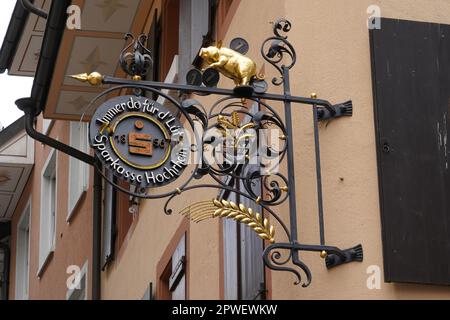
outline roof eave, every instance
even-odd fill
[[[18,45],[22,36],[29,14],[29,12],[21,5],[20,1],[17,1],[13,12],[11,18],[2,46],[0,50],[0,74],[3,73],[11,67],[12,62],[17,50]]]
[[[23,115],[22,117],[18,119],[7,127],[0,131],[0,146],[4,145],[5,143],[9,141],[18,134],[22,131],[25,130],[25,120]]]

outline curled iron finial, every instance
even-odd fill
[[[291,243],[277,243],[269,245],[264,251],[263,256],[264,263],[267,267],[273,270],[280,271],[285,271],[294,274],[296,280],[293,285],[297,285],[301,284],[305,288],[309,286],[312,280],[312,275],[310,270],[303,262],[299,260],[295,251],[295,246]],[[303,272],[307,278],[303,281],[300,271],[304,271]],[[287,251],[287,256],[283,259],[282,250]],[[297,269],[290,265],[290,262],[299,268]]]
[[[128,75],[141,77],[146,75],[152,67],[153,63],[150,50],[146,48],[146,43],[148,39],[147,35],[141,34],[136,40],[133,35],[128,32],[125,36],[125,40],[127,41],[131,39],[131,42],[125,48],[121,53],[119,60],[121,67]]]
[[[291,30],[292,24],[291,26],[291,22],[286,19],[282,18],[279,18],[274,24],[274,26],[273,31],[276,36],[285,39],[289,38],[288,37],[287,35],[281,35],[280,32],[287,33]]]

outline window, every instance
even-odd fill
[[[166,83],[177,83],[178,81],[178,73],[179,60],[177,55],[175,55],[172,62],[171,66],[164,81]],[[160,95],[157,100],[157,102],[165,106],[171,111],[175,114],[179,113],[179,111],[174,107],[173,103],[169,101],[164,97]],[[179,92],[175,90],[169,90],[165,89],[161,92],[170,96],[176,100],[179,100]]]
[[[178,66],[180,75],[184,75],[180,78],[180,82],[185,82],[185,76],[192,67],[192,65],[198,57],[199,50],[203,46],[205,38],[211,37],[209,33],[209,17],[210,15],[209,0],[183,0],[180,4],[180,15],[179,38],[179,51],[178,49],[179,61]]]
[[[218,0],[218,13],[217,17],[218,21],[218,25],[219,25],[223,24],[224,20],[225,20],[232,5],[234,0]]]
[[[43,269],[55,247],[56,233],[56,208],[57,186],[57,152],[53,149],[50,153],[49,157],[43,169],[41,179],[41,198],[39,248],[39,263],[38,276],[42,275]]]
[[[248,227],[230,219],[223,219],[223,235],[224,255],[223,259],[224,267],[224,298],[227,300],[256,300],[264,298],[265,287],[264,276],[264,268],[262,259],[263,247],[263,241]],[[251,208],[257,212],[261,212],[260,207],[255,206],[253,202],[232,193],[226,198],[230,201],[237,203],[241,203],[247,207]]]
[[[192,67],[192,65],[198,57],[199,51],[207,37],[209,46],[212,36],[212,24],[211,20],[215,13],[211,14],[211,0],[165,0],[162,9],[161,19],[158,19],[158,13],[155,11],[149,34],[148,47],[152,53],[153,58],[155,62],[152,73],[146,76],[146,80],[176,81],[170,71],[177,70],[177,74],[184,75],[179,81],[185,81],[184,76]],[[174,59],[178,56],[177,60]]]
[[[186,274],[189,274],[188,269],[188,257],[189,255],[188,250],[189,246],[188,242],[189,236],[189,220],[184,219],[167,247],[158,263],[156,272],[157,276],[156,297],[160,300],[184,300],[188,299],[188,292]]]
[[[217,22],[217,36],[218,40],[222,40],[225,38],[226,32],[231,21],[232,17],[236,11],[240,1],[236,0],[217,0],[217,18],[216,16]]]
[[[88,266],[88,262],[86,262],[80,272],[79,279],[78,277],[79,282],[76,286],[75,288],[71,289],[68,290],[66,297],[67,300],[87,300],[87,280]]]
[[[449,113],[450,73],[450,25],[408,21],[393,19],[382,19],[382,28],[370,31],[374,96],[375,124],[377,143],[378,167],[385,281],[396,282],[450,285],[450,197],[450,178],[447,133],[450,129]]]
[[[158,81],[160,78],[160,72],[159,68],[160,54],[161,28],[161,22],[158,18],[158,10],[155,9],[153,13],[153,18],[149,33],[147,42],[147,46],[151,53],[154,62],[150,72],[145,76],[145,80],[154,81]]]
[[[30,226],[31,204],[31,199],[30,199],[18,223],[17,229],[16,252],[16,268],[15,291],[15,300],[27,300],[29,295],[29,258]]]
[[[133,215],[130,211],[130,207],[132,206],[132,202],[129,195],[118,190],[116,190],[116,196],[115,194],[116,203],[117,231],[117,250],[119,250],[125,241],[126,238],[133,222]],[[117,180],[116,183],[120,186],[125,189],[132,190],[130,184],[122,180]]]
[[[162,35],[161,33],[162,44],[160,48],[161,51],[159,64],[160,66],[160,71],[161,81],[165,79],[168,73],[172,63],[174,56],[178,54],[179,46],[179,22],[180,0],[165,0],[165,2],[162,13]]]
[[[130,209],[134,203],[129,195],[113,188],[109,183],[105,182],[104,186],[103,202],[104,200],[103,223],[103,232],[102,265],[102,270],[106,269],[107,265],[114,259],[115,252],[120,250],[126,239],[137,213],[137,212],[131,214]],[[108,178],[116,183],[123,188],[128,189],[135,193],[134,187],[122,180],[116,179],[111,173],[107,174]]]
[[[160,276],[160,285],[158,295],[159,299],[166,300],[186,300],[186,277],[185,273],[186,269],[186,237],[185,233],[182,237]]]
[[[68,207],[67,223],[69,222],[80,200],[87,190],[89,177],[89,165],[73,157],[69,157],[69,162]],[[88,124],[78,122],[70,122],[70,145],[75,148],[83,152],[88,153]]]

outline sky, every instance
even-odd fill
[[[15,104],[15,101],[20,98],[28,97],[30,96],[33,79],[32,77],[18,77],[8,76],[6,71],[4,74],[0,74],[0,90],[1,102],[0,109],[0,126],[6,127],[23,115],[23,112],[18,109]],[[0,0],[0,41],[3,42],[16,1],[17,0]]]

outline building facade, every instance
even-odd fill
[[[242,37],[250,43],[247,55],[253,59],[268,82],[279,74],[260,55],[260,44],[272,34],[273,25],[280,16],[292,22],[289,39],[297,51],[297,63],[291,71],[291,90],[293,95],[309,97],[314,93],[333,102],[353,100],[353,115],[319,125],[326,243],[345,248],[362,243],[364,260],[328,269],[319,253],[300,251],[301,258],[312,270],[313,280],[307,288],[293,284],[296,279],[291,273],[275,271],[264,266],[262,255],[269,243],[260,239],[246,226],[221,218],[195,223],[177,213],[193,203],[219,197],[217,189],[187,192],[174,201],[172,215],[164,214],[165,200],[139,200],[117,190],[99,177],[93,167],[37,140],[30,144],[32,161],[23,161],[30,175],[15,192],[9,192],[13,209],[3,215],[0,240],[4,248],[2,286],[10,299],[399,299],[448,299],[450,291],[450,213],[446,206],[448,102],[450,98],[450,5],[448,1],[334,0],[315,2],[299,0],[141,0],[119,1],[88,0],[56,1],[43,0],[33,3],[47,13],[46,19],[26,10],[18,0],[0,55],[1,69],[15,75],[36,77],[29,101],[38,115],[35,127],[38,132],[83,152],[93,154],[88,143],[88,123],[97,105],[89,107],[89,102],[109,86],[93,87],[66,76],[75,74],[96,72],[121,78],[128,76],[118,65],[119,55],[126,45],[124,33],[149,35],[147,47],[152,53],[154,63],[145,80],[184,84],[187,72],[195,65],[199,68],[198,55],[202,47]],[[292,110],[295,172],[287,178],[296,182],[296,202],[299,242],[307,244],[320,243],[312,108],[296,104]],[[4,163],[1,149],[17,139],[5,134],[6,128],[0,135],[0,170]],[[289,207],[285,203],[276,209],[283,221],[289,221]],[[252,207],[235,193],[219,196]],[[217,100],[212,96],[197,98],[207,109]],[[217,87],[234,88],[231,80],[222,77]],[[0,208],[4,208],[7,190],[0,189]],[[166,94],[176,99],[185,99],[175,91],[167,90]],[[13,134],[26,137],[23,126]],[[270,86],[269,92],[281,93],[280,87]],[[282,103],[275,103],[274,107],[283,115]],[[132,188],[124,182],[117,181],[124,189]],[[72,287],[76,274],[80,286]],[[259,106],[248,104],[251,113]],[[268,191],[260,186],[261,197]]]

